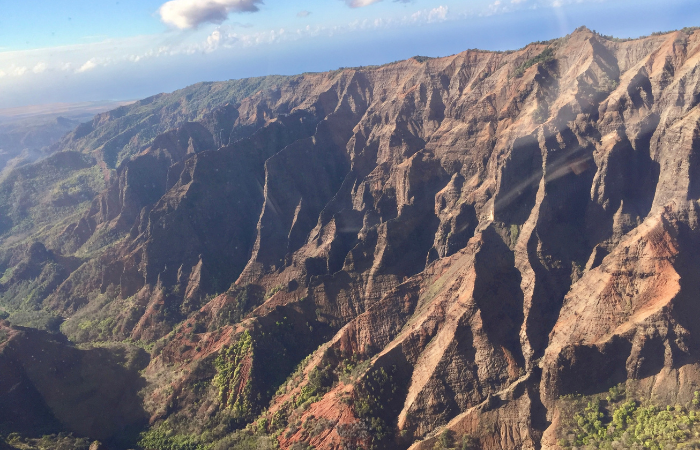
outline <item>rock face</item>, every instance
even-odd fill
[[[148,356],[141,348],[128,354],[123,351],[112,354],[106,349],[79,350],[47,333],[29,329],[17,329],[9,326],[6,322],[0,321],[0,365],[2,369],[0,401],[3,405],[0,420],[4,425],[18,431],[37,430],[52,432],[67,430],[83,436],[91,436],[118,441],[126,435],[136,433],[147,419],[137,392],[146,384],[137,371],[148,364]]]
[[[51,153],[51,149],[61,138],[65,134],[69,132],[79,124],[79,120],[72,119],[59,116],[53,117],[49,116],[42,118],[32,118],[18,119],[11,121],[0,119],[0,177],[14,168],[34,162],[47,156]]]
[[[365,447],[432,449],[444,429],[482,449],[553,448],[559,397],[569,394],[594,394],[623,382],[668,404],[689,402],[700,383],[698,312],[700,161],[700,31],[674,32],[631,41],[613,41],[584,28],[567,37],[505,53],[469,51],[445,58],[408,60],[383,66],[229,84],[197,85],[193,97],[180,93],[157,97],[102,115],[63,140],[64,148],[90,153],[102,168],[108,187],[46,246],[16,247],[30,256],[21,272],[31,279],[34,259],[81,256],[82,266],[66,269],[60,284],[41,301],[68,319],[63,328],[74,340],[93,341],[92,323],[111,320],[99,339],[159,341],[145,375],[149,385],[144,404],[155,426],[167,421],[176,433],[201,432],[226,413],[236,428],[255,422],[257,431],[274,433],[282,448],[299,448],[299,441],[324,449]],[[146,121],[138,118],[178,100],[184,109],[161,108]]]

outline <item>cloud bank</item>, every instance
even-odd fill
[[[97,67],[97,63],[95,59],[96,58],[93,58],[84,63],[79,69],[77,69],[76,73],[81,73],[89,71],[94,69]]]
[[[255,12],[259,10],[258,5],[264,2],[261,0],[171,0],[162,5],[159,10],[159,13],[163,22],[180,29],[187,29],[196,28],[200,25],[206,23],[212,23],[219,24],[226,20],[229,14],[233,12]]]
[[[418,11],[411,15],[411,19],[415,22],[422,21],[429,23],[441,22],[447,20],[447,16],[449,9],[445,6],[440,6],[430,10],[426,10]]]
[[[82,79],[89,75],[114,73],[136,64],[143,65],[148,61],[161,60],[164,65],[168,59],[193,55],[205,55],[219,51],[244,52],[253,46],[278,44],[323,36],[329,39],[344,34],[351,34],[361,30],[378,30],[404,27],[446,21],[452,17],[447,6],[439,6],[435,8],[420,10],[412,14],[390,18],[355,20],[346,24],[328,25],[308,24],[257,31],[246,31],[247,26],[239,24],[223,24],[208,32],[202,29],[189,33],[178,33],[178,39],[173,39],[171,34],[138,36],[121,39],[108,39],[103,41],[53,48],[14,52],[0,52],[0,76],[3,80],[0,90],[9,89],[8,81],[17,82],[22,79],[29,83],[43,83],[50,79],[68,80],[71,74]],[[262,0],[248,0],[249,7],[255,7]],[[303,10],[299,17],[308,17],[311,13]],[[200,6],[208,4],[200,0]],[[236,3],[240,9],[242,2]]]
[[[355,8],[368,6],[374,3],[381,1],[382,0],[344,0],[347,5],[351,8]]]
[[[368,6],[375,3],[382,1],[383,0],[342,0],[351,8],[356,8]],[[401,3],[409,3],[414,0],[394,0],[394,2]]]

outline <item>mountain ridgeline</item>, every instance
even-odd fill
[[[174,93],[155,96],[96,116],[64,137],[52,157],[10,171],[0,183],[0,321],[0,415],[0,435],[16,432],[6,445],[70,433],[110,448],[177,449],[273,448],[292,449],[554,449],[593,445],[603,448],[654,448],[697,441],[700,363],[700,31],[689,29],[632,40],[616,40],[581,27],[569,36],[507,52],[468,51],[444,58],[415,58],[382,66],[194,85]]]

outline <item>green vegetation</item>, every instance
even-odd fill
[[[286,393],[286,388],[302,380],[310,357],[298,364],[297,371],[286,384],[282,384],[304,354],[308,356],[311,345],[319,346],[313,339],[326,339],[327,331],[311,335],[308,322],[281,315],[262,326],[258,321],[251,321],[249,330],[240,334],[232,345],[223,348],[216,357],[202,362],[191,374],[199,381],[186,387],[177,396],[177,412],[168,416],[168,437],[178,436],[187,443],[186,436],[198,436],[197,445],[207,445],[213,450],[233,448],[240,449],[274,448],[275,434],[281,433],[288,426],[290,415],[308,406],[326,392],[332,382],[329,377],[329,368],[322,366],[311,372],[311,382],[296,399],[289,399],[283,408],[270,415],[261,410],[276,391]],[[265,292],[255,285],[248,290],[239,288],[228,293],[227,303],[233,307],[228,311],[233,314],[246,308],[247,301],[263,297]],[[202,405],[219,403],[219,409],[212,415],[192,414]],[[176,441],[170,439],[157,445],[169,445]],[[314,424],[309,430],[319,430],[322,424]],[[234,292],[238,300],[231,302],[231,297]],[[198,328],[196,321],[190,329]],[[158,352],[155,346],[151,354]]]
[[[611,389],[607,397],[595,396],[586,400],[580,397],[570,397],[563,400],[569,406],[564,408],[564,419],[559,441],[560,446],[566,449],[585,446],[591,448],[610,449],[625,448],[659,450],[682,448],[695,448],[700,445],[700,412],[696,411],[700,403],[700,393],[695,392],[695,398],[687,405],[679,405],[662,407],[646,402],[625,398],[622,388],[616,387]]]
[[[412,59],[413,59],[420,63],[423,63],[432,59],[436,59],[434,57],[422,56],[417,56],[419,55],[412,57]]]
[[[268,435],[261,431],[250,429],[232,430],[228,427],[221,424],[210,423],[212,429],[199,433],[184,433],[175,431],[175,427],[169,419],[142,433],[138,445],[139,449],[148,450],[228,450],[232,449],[239,450],[272,450],[278,448],[277,443],[273,436]]]
[[[33,257],[25,255],[22,260],[6,270],[3,279],[3,288],[0,292],[0,304],[11,313],[21,310],[26,311],[35,311],[40,309],[45,298],[53,292],[56,288],[66,277],[66,271],[61,265],[57,263],[49,253],[45,258],[38,256]],[[43,246],[39,244],[33,248]]]
[[[333,331],[331,327],[318,321],[310,322],[293,311],[289,311],[289,315],[278,315],[273,318],[274,322],[269,322],[263,327],[257,328],[254,341],[256,353],[256,367],[267,369],[256,371],[255,376],[259,386],[264,390],[260,393],[266,398],[271,398],[282,384],[288,379],[290,373],[294,372],[300,362],[318,348],[321,343],[328,339]],[[300,299],[300,303],[307,301]]]
[[[618,38],[611,35],[607,35],[601,34],[595,31],[592,32],[597,36],[604,39],[615,42],[625,42],[642,39],[646,38],[650,36],[661,36],[675,32],[679,31],[687,35],[690,35],[699,29],[700,27],[690,26],[692,27],[685,27],[679,30],[678,29],[658,32],[653,32],[648,36],[641,36],[633,38]]]
[[[103,293],[96,291],[88,294],[86,305],[62,324],[61,331],[71,340],[76,343],[118,341],[126,339],[144,310],[143,305],[139,305],[135,298],[131,297],[126,299],[119,298],[117,289],[110,287]]]
[[[340,381],[350,383],[359,376],[359,374],[368,368],[369,361],[359,362],[359,358],[355,355],[344,359],[336,349],[330,349],[319,365],[311,370],[308,377],[308,383],[301,388],[300,393],[295,396],[292,402],[294,407],[304,410],[311,404],[318,401]],[[276,396],[282,395],[289,389],[294,389],[302,380],[304,371],[314,353],[312,353],[299,364],[296,369],[278,389]]]
[[[125,160],[148,146],[159,135],[184,123],[203,119],[205,115],[221,105],[236,105],[245,98],[265,89],[272,89],[287,80],[293,80],[302,76],[286,76],[273,75],[268,76],[218,82],[203,82],[195,84],[169,94],[152,96],[110,112],[110,120],[106,120],[94,130],[90,124],[80,125],[76,131],[82,138],[70,144],[75,150],[86,153],[90,153],[98,149],[103,153],[105,161],[111,168],[115,168]]]
[[[231,324],[240,322],[249,312],[262,303],[264,299],[263,290],[260,286],[252,284],[240,287],[233,284],[226,293],[228,298],[226,303],[222,307],[217,314],[217,320],[211,324],[212,328],[209,331]]]
[[[60,283],[64,278],[61,273],[61,269],[57,264],[49,262],[44,266],[40,275],[36,278],[29,280],[19,280],[13,283],[8,283],[7,287],[4,293],[0,294],[0,303],[12,310],[21,309],[37,309],[41,307],[43,301]]]
[[[0,434],[0,448],[23,450],[88,450],[90,446],[91,441],[85,438],[75,437],[70,433],[46,434],[39,438],[35,437],[27,437],[15,432],[11,432],[4,439]],[[3,447],[4,443],[8,447]]]
[[[104,176],[92,157],[75,152],[58,152],[41,161],[12,170],[0,182],[0,236],[4,237],[0,252],[0,285],[0,307],[9,314],[8,320],[16,325],[58,332],[63,319],[54,312],[45,308],[44,301],[82,262],[79,258],[56,256],[73,252],[72,243],[62,241],[60,235],[67,225],[76,221],[90,205],[92,200],[105,186]],[[71,302],[79,303],[83,299],[71,298]],[[47,252],[43,244],[55,250]]]
[[[55,333],[59,332],[61,323],[63,322],[63,318],[48,310],[18,310],[9,315],[7,319],[10,323],[14,325],[38,329]]]
[[[355,380],[368,369],[371,361],[368,359],[363,359],[361,355],[353,354],[352,355],[341,360],[336,370],[338,374],[339,379],[345,383],[349,383]]]
[[[388,421],[392,414],[391,408],[399,396],[397,383],[395,379],[397,370],[393,365],[388,371],[382,368],[370,372],[357,387],[357,395],[354,401],[354,409],[357,415],[366,425],[375,443],[389,437],[392,431]]]
[[[229,435],[213,444],[208,448],[211,450],[229,450],[233,449],[238,450],[273,450],[278,448],[277,442],[273,437],[262,434],[258,434],[252,433],[247,430],[242,430]]]
[[[0,277],[0,284],[7,284],[10,280],[12,277],[15,267],[10,267],[4,272],[2,277]]]
[[[202,442],[199,437],[192,435],[175,434],[166,422],[141,434],[141,438],[138,445],[145,450],[208,450],[212,447]]]
[[[317,418],[312,415],[305,420],[302,424],[302,429],[311,437],[315,437],[329,429],[332,429],[337,423],[337,421],[332,421],[325,418]]]
[[[513,77],[518,78],[522,77],[526,70],[531,67],[537,64],[545,64],[554,60],[555,58],[555,51],[554,47],[550,46],[538,55],[524,62],[520,65],[514,70]]]
[[[301,392],[294,400],[295,406],[299,407],[302,406],[306,407],[312,403],[320,400],[324,394],[328,392],[334,384],[336,378],[333,373],[333,368],[329,363],[320,367],[314,368],[309,374],[308,383],[302,387]]]
[[[285,401],[272,417],[263,415],[266,419],[258,424],[264,430],[274,433],[278,433],[286,429],[285,437],[290,437],[300,431],[304,439],[321,433],[326,429],[335,425],[322,418],[306,418],[303,423],[300,418],[310,405],[321,400],[339,381],[356,384],[355,394],[354,398],[338,393],[340,401],[352,406],[361,422],[355,426],[347,427],[345,423],[339,433],[347,448],[363,448],[364,442],[373,441],[369,448],[378,448],[387,443],[393,434],[393,428],[389,425],[402,406],[402,397],[401,386],[398,380],[398,370],[395,366],[367,371],[370,361],[361,359],[357,355],[347,356],[336,349],[330,348],[325,350],[321,362],[308,372],[307,383],[295,394]],[[293,391],[304,378],[304,373],[313,353],[297,366],[296,370],[279,388],[274,396],[279,397]]]
[[[516,224],[511,224],[510,227],[510,235],[511,247],[514,247],[516,244],[519,236],[520,230],[520,226]]]
[[[213,381],[219,390],[219,399],[223,407],[231,409],[235,418],[250,419],[252,414],[252,405],[250,400],[251,392],[251,385],[250,372],[252,368],[253,351],[252,353],[253,339],[248,331],[244,331],[236,343],[222,350],[219,354],[214,363],[217,373]],[[244,364],[247,358],[249,359],[247,368]]]
[[[191,414],[183,413],[170,415],[166,420],[152,427],[141,434],[138,448],[144,450],[227,450],[231,449],[242,450],[270,450],[277,448],[274,437],[257,428],[257,423],[251,420],[246,428],[240,429],[241,421],[233,417],[232,411],[228,409],[221,409],[210,417],[192,416]],[[214,399],[210,394],[213,389],[206,389],[210,392],[195,394],[207,402]]]
[[[0,183],[0,235],[10,234],[14,237],[8,241],[13,245],[29,239],[46,242],[52,239],[88,207],[96,194],[105,188],[104,177],[92,158],[73,152],[60,152],[36,163],[18,168],[10,172]]]
[[[50,192],[50,201],[56,205],[64,205],[75,204],[87,201],[91,201],[94,196],[104,185],[99,167],[93,165],[93,167],[76,172],[69,177],[60,181],[54,185]]]
[[[307,417],[303,423],[300,418],[310,405],[320,400],[342,379],[346,384],[356,381],[358,374],[366,370],[367,364],[359,364],[356,357],[343,358],[343,354],[334,348],[323,350],[321,346],[317,351],[324,351],[322,361],[308,372],[307,383],[302,386],[300,391],[284,402],[280,408],[271,417],[263,413],[262,417],[267,417],[263,422],[258,422],[262,430],[266,430],[274,435],[286,430],[285,436],[290,437],[301,430],[302,436],[312,437],[321,433],[328,428],[333,428],[336,424],[322,418]],[[316,353],[315,351],[302,361],[296,369],[278,389],[274,397],[279,397],[292,391],[304,380],[304,374],[311,359]],[[352,398],[342,396],[341,401],[347,404],[352,404]],[[344,442],[356,445],[354,438],[348,435],[349,441]],[[362,424],[361,429],[367,428]]]
[[[284,285],[280,285],[274,287],[266,294],[265,299],[268,299],[275,295],[276,293],[281,291],[284,289]]]
[[[685,27],[678,31],[684,32],[682,33],[689,35],[693,34],[696,31],[700,29],[700,27],[695,26],[691,26],[689,27]]]
[[[479,448],[476,441],[469,435],[463,435],[458,439],[452,430],[445,429],[439,436],[434,445],[432,450],[474,450]]]

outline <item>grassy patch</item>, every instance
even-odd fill
[[[202,442],[198,436],[190,435],[177,434],[164,423],[159,426],[142,433],[138,446],[145,450],[209,450],[212,446]]]
[[[616,387],[611,389],[607,396],[595,396],[585,399],[581,397],[569,397],[564,399],[563,425],[560,431],[559,444],[562,448],[569,449],[583,447],[605,449],[631,448],[657,450],[681,448],[697,448],[700,444],[700,413],[697,409],[700,404],[700,393],[696,392],[693,401],[686,405],[659,406],[646,401],[626,397],[621,387]]]
[[[92,441],[85,438],[75,437],[69,433],[48,434],[38,438],[31,438],[23,436],[15,432],[11,432],[4,439],[0,435],[0,448],[23,450],[88,450]],[[3,442],[8,447],[3,447]]]
[[[553,61],[555,56],[555,52],[554,48],[550,46],[538,55],[524,62],[516,68],[513,74],[513,77],[518,78],[522,77],[526,70],[531,67],[537,64],[544,64]]]
[[[284,289],[284,285],[279,285],[274,287],[265,295],[265,299],[268,299],[275,295],[276,293],[281,291]]]
[[[14,325],[37,329],[57,333],[60,331],[60,326],[63,321],[63,318],[49,311],[43,310],[18,310],[9,315],[8,321]]]
[[[520,226],[516,224],[511,224],[510,227],[510,233],[511,247],[514,247],[516,244],[519,236],[520,230]]]
[[[251,389],[251,382],[250,378],[252,366],[252,361],[248,361],[247,368],[244,363],[253,357],[252,352],[253,342],[249,331],[244,331],[236,343],[222,350],[214,362],[217,373],[213,381],[219,390],[219,399],[223,407],[231,409],[235,418],[248,419],[252,418]]]
[[[12,238],[4,243],[12,245],[28,239],[38,240],[44,242],[56,237],[71,220],[70,218],[80,214],[88,208],[92,200],[105,186],[103,175],[90,157],[73,152],[59,152],[44,160],[13,170],[0,183],[0,234],[11,234]]]
[[[87,304],[61,325],[61,331],[72,341],[78,343],[92,342],[119,341],[126,339],[144,311],[144,307],[137,304],[136,300],[132,297],[125,299],[119,298],[117,290],[110,286],[104,293],[97,291],[88,294]]]
[[[53,292],[56,288],[66,277],[65,272],[61,266],[54,262],[46,262],[41,270],[41,273],[36,278],[25,280],[21,280],[13,281],[5,285],[5,290],[0,295],[0,304],[7,307],[10,310],[36,310],[42,307],[43,300]]]
[[[4,272],[2,277],[0,277],[0,284],[5,284],[9,282],[12,277],[12,275],[14,271],[14,267],[10,267]]]

